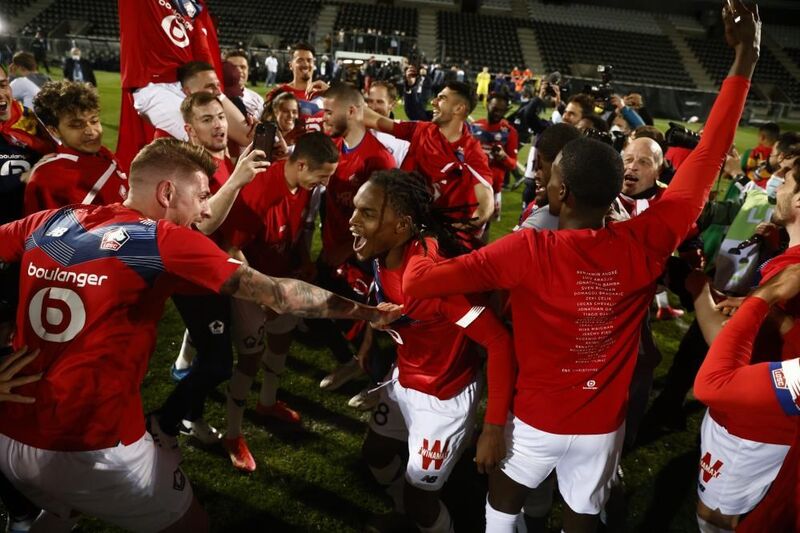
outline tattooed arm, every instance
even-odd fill
[[[267,276],[249,267],[243,265],[232,274],[222,287],[220,292],[266,306],[280,314],[288,314],[308,318],[341,318],[372,321],[381,324],[386,324],[398,318],[401,312],[399,307],[384,311],[371,306],[361,304],[300,280]]]

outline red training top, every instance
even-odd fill
[[[655,291],[655,281],[662,274],[667,258],[686,235],[702,209],[734,135],[750,84],[745,77],[726,78],[706,124],[706,134],[676,175],[660,201],[635,218],[599,229],[545,231],[523,230],[507,236],[475,252],[431,266],[429,270],[408,281],[404,287],[407,294],[421,298],[445,294],[482,292],[499,288],[509,289],[519,370],[513,408],[516,416],[537,429],[558,434],[601,434],[615,431],[623,422],[627,408],[628,390],[637,354],[641,322]]]
[[[55,156],[39,163],[33,169],[30,180],[25,189],[24,204],[25,215],[48,209],[55,209],[72,204],[87,204],[104,205],[123,202],[127,195],[128,185],[126,174],[120,169],[115,157],[107,148],[103,147],[95,154],[80,152],[60,144]]]
[[[140,389],[155,342],[158,324],[166,299],[174,292],[180,292],[183,280],[216,292],[240,265],[198,232],[161,220],[152,220],[119,204],[107,206],[69,206],[56,211],[41,212],[0,227],[0,261],[21,261],[20,295],[14,348],[41,349],[40,355],[24,369],[24,374],[44,373],[41,381],[19,387],[16,392],[36,398],[36,404],[0,403],[0,433],[37,448],[64,451],[96,450],[137,441],[145,431]]]

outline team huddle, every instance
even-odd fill
[[[454,521],[439,495],[464,451],[477,441],[474,463],[490,482],[485,511],[487,532],[543,531],[555,479],[564,502],[563,531],[594,531],[616,485],[643,323],[669,258],[694,228],[732,144],[759,54],[760,24],[757,9],[735,0],[722,9],[726,39],[736,56],[705,124],[704,134],[656,202],[615,217],[635,176],[627,170],[660,147],[646,138],[631,140],[623,155],[565,122],[547,128],[536,142],[537,196],[519,230],[486,245],[487,226],[497,212],[504,175],[516,166],[517,147],[488,151],[466,123],[477,99],[471,85],[450,81],[432,101],[432,121],[394,121],[395,87],[374,81],[364,94],[350,85],[313,81],[314,50],[303,43],[292,48],[292,80],[261,98],[245,87],[248,63],[240,52],[221,56],[204,2],[120,1],[123,103],[118,154],[103,149],[97,90],[87,84],[64,81],[45,84],[30,110],[11,99],[6,71],[0,71],[1,131],[38,160],[19,188],[18,210],[5,212],[0,231],[3,297],[15,302],[0,331],[14,349],[0,364],[0,495],[19,531],[71,531],[82,513],[132,531],[206,531],[210,522],[181,467],[180,432],[225,448],[235,469],[250,473],[258,467],[242,431],[248,393],[260,368],[264,373],[255,413],[283,424],[301,424],[303,415],[277,396],[295,331],[301,327],[324,339],[340,366],[319,384],[329,390],[365,370],[375,384],[350,401],[373,410],[362,452],[370,472],[391,498],[394,510],[367,530],[454,531]],[[692,272],[685,281],[710,351],[696,379],[696,396],[710,407],[702,428],[698,523],[703,532],[798,529],[796,423],[788,416],[800,414],[800,368],[792,340],[800,280],[795,238],[800,238],[799,154],[786,154],[775,217],[789,232],[791,248],[763,268],[761,286],[746,300],[721,304],[733,317],[724,325],[705,276]],[[187,328],[172,373],[177,385],[158,410],[145,414],[140,393],[165,303],[171,297]],[[202,417],[207,396],[223,382],[227,388],[225,431],[213,427]],[[776,321],[780,342],[753,346],[763,321]],[[376,336],[387,334],[395,343],[393,362],[376,356]],[[492,138],[509,127],[491,117],[476,126]],[[319,214],[322,252],[312,259],[311,244]],[[487,402],[482,424],[476,419],[485,388]],[[755,420],[772,428],[769,435],[753,430]],[[47,135],[30,126],[34,113]]]

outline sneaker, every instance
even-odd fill
[[[243,436],[241,435],[234,438],[222,438],[223,447],[228,451],[231,462],[236,469],[245,472],[253,472],[256,468],[256,463],[251,453]]]
[[[170,373],[172,380],[177,383],[181,381],[187,377],[191,373],[194,361],[193,360],[192,365],[184,369],[178,369],[174,362],[172,366]]]
[[[274,405],[268,406],[258,403],[255,410],[257,414],[263,417],[271,418],[285,423],[294,424],[299,424],[301,421],[301,415],[296,411],[292,409],[283,401],[277,401]]]
[[[373,409],[378,403],[380,399],[380,393],[377,389],[370,393],[370,388],[366,388],[348,400],[348,406],[355,408],[362,411],[368,411]]]
[[[337,367],[334,371],[323,378],[320,383],[320,388],[324,390],[334,391],[349,381],[363,373],[362,369],[360,367],[357,359],[353,358],[353,359],[344,364]]]
[[[170,435],[162,430],[159,424],[156,414],[151,414],[146,417],[146,429],[151,435],[156,446],[167,454],[167,457],[171,458],[176,465],[182,463],[182,455],[179,447],[178,440],[176,435]]]
[[[179,424],[179,431],[180,433],[194,438],[206,445],[213,445],[218,443],[222,437],[221,433],[217,429],[210,425],[204,419],[199,419],[193,422],[185,419]]]
[[[673,308],[670,306],[658,308],[656,315],[656,320],[663,321],[673,320],[674,319],[683,316],[685,312],[682,310]]]

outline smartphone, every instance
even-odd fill
[[[266,160],[271,162],[274,144],[277,131],[277,125],[273,122],[262,122],[257,125],[255,131],[253,142],[253,149],[262,150],[266,155]]]

